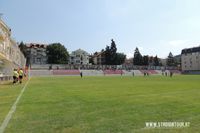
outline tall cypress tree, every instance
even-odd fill
[[[154,57],[154,66],[159,66],[159,61],[157,55]]]
[[[167,65],[170,66],[174,66],[175,64],[174,58],[172,53],[170,52],[167,59]]]
[[[149,56],[147,55],[145,56],[143,56],[143,63],[142,64],[146,66],[149,65]]]
[[[116,45],[114,40],[112,38],[111,42],[110,51],[110,62],[111,60],[110,64],[112,65],[116,65],[117,64],[116,60],[117,56],[117,52],[116,54],[117,50]]]
[[[110,46],[106,46],[105,53],[106,66],[107,65],[122,65],[120,64],[124,63],[126,57],[127,56],[122,53],[117,53],[117,48],[114,40],[112,38],[111,43],[111,45]]]
[[[105,61],[106,65],[110,65],[111,60],[110,62],[111,53],[110,55],[111,51],[110,53],[110,47],[108,46],[106,46],[105,53]]]
[[[27,46],[22,42],[24,41],[20,42],[19,46],[20,50],[24,55],[26,58],[27,56]]]
[[[134,56],[133,61],[134,65],[142,65],[142,64],[143,60],[142,62],[142,57],[141,53],[140,53],[138,48],[136,47],[134,54]]]

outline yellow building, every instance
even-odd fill
[[[0,18],[0,76],[5,75],[11,75],[14,68],[25,67],[26,60],[24,56],[20,50],[17,43],[16,43],[14,39],[11,38],[11,30]]]

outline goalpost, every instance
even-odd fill
[[[26,66],[24,70],[24,73],[28,81],[31,77],[30,66],[28,67]]]

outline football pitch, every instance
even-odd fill
[[[5,133],[136,133],[154,133],[159,132],[174,133],[178,132],[189,133],[187,132],[196,133],[200,132],[200,76],[187,76],[181,75],[179,76],[174,76],[173,78],[160,76],[140,77],[113,77],[109,76],[101,77],[75,77],[33,77],[29,82],[17,105],[17,107],[5,130]],[[0,86],[0,125],[1,125],[13,104],[16,100],[25,84],[19,85],[13,85],[8,83]],[[191,124],[187,127],[173,127],[147,128],[145,124],[148,122],[188,122]]]

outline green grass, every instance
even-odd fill
[[[15,101],[20,91],[24,84],[20,85],[14,85],[13,87],[12,83],[8,82],[4,82],[4,84],[0,84],[0,124],[2,123],[5,117],[8,113],[12,105]]]
[[[153,76],[151,77],[85,77],[82,79],[79,77],[48,77],[32,78],[29,83],[26,90],[20,100],[15,113],[6,129],[6,133],[61,133],[120,133],[145,132],[149,133],[162,132],[170,133],[183,132],[185,133],[190,132],[194,133],[200,131],[200,76],[176,76],[172,78],[157,76]],[[20,87],[22,90],[22,85],[18,85],[14,86],[10,85],[0,85],[0,121],[2,121],[11,106],[19,93]],[[176,128],[166,129],[162,128],[156,129],[144,129],[145,125],[145,122],[171,122],[190,122],[190,128]]]

